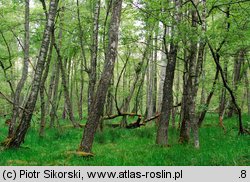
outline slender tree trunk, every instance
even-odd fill
[[[46,114],[45,101],[44,95],[45,91],[45,83],[48,76],[50,64],[51,63],[53,48],[54,40],[53,36],[51,36],[51,40],[50,47],[46,64],[45,68],[41,82],[40,87],[40,94],[41,110],[41,114],[40,129],[39,134],[40,136],[44,136],[44,131],[46,123],[46,117],[45,119]],[[54,31],[53,29],[52,32]]]
[[[49,83],[48,88],[49,86],[48,92],[48,96],[45,108],[46,108],[46,112],[49,112],[50,110],[50,106],[52,102],[53,94],[53,90],[55,82],[55,75],[56,77],[55,73],[55,69],[53,69],[49,80],[50,80]],[[55,62],[52,67],[54,68],[54,66]]]
[[[69,117],[70,120],[73,126],[76,127],[78,126],[78,123],[76,123],[74,116],[72,103],[71,101],[69,87],[70,79],[71,63],[71,59],[68,60],[68,75],[66,75],[65,67],[63,66],[63,62],[62,57],[60,53],[60,47],[56,46],[58,45],[54,43],[54,46],[56,50],[58,57],[58,62],[61,74],[63,90],[64,91],[65,103]],[[62,6],[62,12],[60,22],[59,39],[60,40],[59,45],[61,44],[62,33],[63,23],[63,19],[64,9]]]
[[[129,108],[130,98],[131,100],[132,96],[131,91],[128,96],[127,95],[127,99],[125,94],[123,96],[123,101],[122,106],[120,110],[123,112],[127,112],[127,111]],[[126,92],[126,91],[128,87],[127,82],[127,78],[126,67],[124,67],[124,69],[122,79],[122,93],[127,93]],[[127,127],[127,116],[125,116],[127,115],[123,116],[121,121],[120,123],[120,127],[125,128]],[[138,79],[138,75],[136,79],[136,83]],[[133,92],[134,92],[135,84],[134,87],[132,91]]]
[[[158,38],[158,31],[157,29],[157,34],[155,44],[154,56],[153,71],[154,69],[153,74],[154,72],[153,77],[154,77],[153,80],[153,102],[152,100],[153,104],[153,114],[155,115],[157,111],[157,84],[158,72],[157,74],[158,70],[157,72],[158,56],[158,40],[157,42]],[[158,27],[157,28],[158,30]]]
[[[58,89],[60,77],[58,76],[60,75],[59,60],[58,55],[56,61],[54,64],[54,70],[53,70],[55,75],[53,83],[52,99],[51,103],[50,118],[50,127],[54,127],[55,125],[55,121],[56,117],[58,120],[57,115],[57,110],[58,94]]]
[[[64,91],[64,95],[67,108],[68,114],[69,114],[69,118],[71,122],[74,127],[77,127],[78,125],[75,121],[73,112],[72,103],[70,99],[69,89],[67,80],[65,70],[63,66],[62,59],[60,53],[60,51],[57,47],[57,51],[59,59],[59,65],[61,74],[63,90]]]
[[[144,63],[147,58],[149,49],[149,42],[150,42],[152,37],[151,34],[150,34],[147,41],[147,45],[144,52],[142,57],[142,61],[138,63],[137,67],[135,69],[135,77],[131,87],[130,88],[129,94],[124,100],[122,104],[121,103],[120,111],[124,112],[128,112],[129,106],[130,103],[136,89],[136,87],[140,78],[143,79],[144,79],[146,71],[145,69],[144,71]],[[124,116],[121,123],[121,127],[126,127],[127,125],[126,116]],[[147,61],[146,68],[148,64],[148,59]],[[130,56],[128,56],[127,59],[128,60]],[[140,81],[139,83],[141,83]],[[124,79],[125,81],[125,78]]]
[[[221,66],[219,62],[220,54],[219,56],[218,52],[215,52],[210,43],[208,43],[209,47],[215,63],[216,63],[217,67],[219,70],[223,83],[224,87],[226,88],[230,95],[233,103],[237,111],[238,115],[239,122],[238,120],[239,128],[239,134],[244,134],[244,130],[242,121],[241,108],[238,106],[235,95],[234,95],[233,91],[229,86],[226,80]]]
[[[80,85],[80,89],[79,104],[79,119],[82,120],[83,118],[83,100],[84,84],[84,75],[83,68],[84,70],[83,61],[81,61],[80,64],[80,70],[81,68],[80,75],[80,83],[81,81]]]
[[[188,77],[188,62],[186,50],[184,48],[184,66],[183,83],[183,89],[182,98],[181,113],[180,122],[181,120],[180,137],[179,142],[182,143],[186,143],[189,141],[190,135],[190,123],[188,123],[189,119],[188,110],[188,104],[187,100],[188,94],[188,81],[187,83]]]
[[[238,85],[241,79],[241,75],[240,77],[242,64],[244,61],[244,57],[245,55],[244,50],[239,50],[236,54],[236,56],[234,62],[233,80],[233,91],[236,92],[238,87]],[[228,117],[232,117],[235,112],[235,108],[232,102],[231,102],[229,107],[228,116]]]
[[[173,105],[178,105],[179,103],[179,99],[180,83],[180,73],[179,71],[180,67],[180,63],[177,59],[176,65],[177,69],[177,79],[175,85],[175,104]],[[176,115],[178,111],[178,107],[173,107],[172,110],[172,127],[175,128],[176,126]]]
[[[65,59],[63,64],[65,65],[63,66],[65,69],[65,74],[66,74],[67,71],[67,75],[65,75],[66,80],[67,86],[68,84],[67,89],[69,85],[70,66],[70,59]],[[68,113],[69,116],[67,105],[67,101],[65,97],[64,98],[64,103],[62,115],[62,119],[66,119]],[[63,78],[61,83],[63,89],[64,87]],[[59,67],[61,71],[60,63],[60,59],[58,65],[59,63]],[[57,48],[59,49],[60,51],[61,46]],[[62,35],[62,31],[60,31],[61,33]],[[60,37],[60,32],[59,35]],[[64,92],[64,89],[63,90]]]
[[[106,111],[106,115],[108,115],[108,116],[112,114],[113,112],[114,101],[112,96],[113,90],[114,80],[114,76],[111,81],[111,84],[108,90],[107,98]]]
[[[29,19],[30,12],[29,5],[30,1],[29,0],[25,0],[25,27],[24,46],[24,59],[22,73],[21,79],[19,81],[17,85],[16,90],[14,94],[13,105],[12,116],[11,121],[9,127],[9,131],[8,136],[9,138],[13,137],[16,127],[16,121],[19,115],[20,96],[24,85],[27,78],[28,73],[29,55],[29,45],[30,47],[29,40],[29,32],[30,30],[29,25],[30,17]]]
[[[219,70],[217,67],[214,80],[212,85],[212,89],[211,89],[210,93],[209,93],[205,103],[205,109],[201,112],[199,118],[198,125],[200,128],[203,122],[209,106],[211,100],[213,95],[216,88],[216,84],[219,76]]]
[[[153,55],[152,56],[153,52],[154,51],[150,51],[152,52],[149,59],[149,64],[147,70],[147,102],[146,100],[147,104],[146,106],[147,114],[144,116],[147,118],[151,118],[153,115],[153,107],[154,109],[153,102],[153,96],[154,92],[153,94],[154,80],[154,73],[155,75],[154,70],[155,72],[154,68]]]
[[[247,95],[247,101],[248,115],[248,120],[250,120],[250,92],[249,81],[248,76],[248,72],[247,69],[244,75],[245,75],[245,83]]]
[[[91,53],[91,67],[89,75],[89,79],[88,96],[88,114],[90,111],[91,105],[94,99],[94,96],[96,84],[96,72],[97,62],[98,44],[99,24],[100,6],[100,0],[96,0],[95,11],[94,9],[93,30],[92,40]]]
[[[79,33],[80,43],[82,58],[80,65],[81,69],[81,87],[80,91],[79,112],[80,117],[82,120],[82,113],[83,97],[83,91],[84,77],[83,72],[86,71],[90,76],[90,71],[88,67],[87,69],[87,63],[85,51],[84,46],[84,41],[83,34],[84,34],[81,22],[80,11],[80,9],[79,0],[76,1],[77,5],[77,15],[78,25]],[[88,100],[88,107],[89,105],[89,98]],[[89,97],[89,94],[88,95]]]
[[[50,39],[51,32],[53,27],[57,8],[57,1],[55,0],[51,0],[50,2],[50,6],[49,10],[48,17],[44,31],[42,42],[35,71],[34,78],[32,82],[32,87],[26,103],[24,107],[25,112],[23,112],[23,114],[19,124],[13,136],[8,140],[5,143],[7,148],[19,148],[22,142],[24,142],[24,139],[28,129],[29,128],[32,116],[34,110],[38,95],[38,92],[40,88],[40,85],[45,62],[48,50]]]
[[[109,38],[109,42],[107,51],[106,56],[104,68],[97,88],[93,103],[91,106],[91,108],[86,125],[84,131],[82,141],[81,141],[79,150],[82,151],[87,152],[91,152],[92,147],[94,139],[94,136],[99,123],[100,119],[103,114],[104,107],[106,96],[113,74],[115,61],[117,57],[118,39],[120,21],[122,6],[122,0],[114,0],[113,3],[113,8],[110,25]]]
[[[226,89],[224,86],[221,90],[220,102],[219,107],[219,122],[222,127],[223,123],[224,115],[226,108],[227,110],[226,106],[227,105],[226,102],[227,104],[226,96]],[[226,81],[227,80],[228,70],[228,62],[226,59],[224,63],[225,64],[224,66],[224,70],[223,70],[225,77]]]
[[[161,55],[160,71],[159,81],[158,96],[157,100],[158,100],[157,112],[160,113],[161,111],[162,104],[163,92],[163,87],[166,74],[166,68],[167,62],[166,55],[162,50]]]

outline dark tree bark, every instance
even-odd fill
[[[174,0],[175,6],[176,9],[174,18],[176,19],[172,21],[171,35],[172,39],[171,40],[169,52],[168,52],[167,48],[166,39],[166,30],[167,28],[165,24],[165,29],[163,39],[166,56],[168,60],[168,62],[166,68],[166,72],[163,89],[163,96],[161,112],[158,125],[157,132],[156,143],[159,145],[168,146],[168,129],[173,103],[173,90],[174,74],[176,65],[177,51],[178,47],[178,43],[174,42],[173,37],[174,39],[174,33],[178,32],[177,31],[175,23],[178,24],[180,20],[180,13],[178,12],[180,8],[180,3],[182,3],[178,0]]]
[[[244,130],[242,121],[241,108],[238,106],[235,95],[234,95],[233,91],[229,86],[226,80],[224,75],[223,70],[219,62],[220,55],[219,54],[216,50],[216,53],[213,48],[209,42],[208,43],[212,56],[213,56],[214,63],[215,62],[217,67],[218,67],[223,83],[224,87],[226,88],[230,95],[233,103],[236,109],[238,114],[239,124],[239,134],[244,134]]]
[[[29,4],[29,0],[25,0],[25,27],[24,46],[24,61],[23,65],[22,74],[20,81],[19,81],[14,94],[13,105],[12,116],[11,121],[9,127],[9,131],[8,136],[9,138],[13,137],[16,127],[16,121],[19,115],[20,96],[21,92],[27,78],[28,73],[29,55],[29,32],[30,28],[29,27],[29,17],[30,13]]]
[[[107,51],[106,55],[104,68],[98,85],[95,95],[93,103],[91,106],[91,108],[86,125],[83,134],[82,142],[81,140],[79,151],[83,151],[88,153],[91,152],[92,147],[95,133],[99,123],[100,119],[103,114],[104,106],[107,93],[110,82],[112,78],[114,69],[115,61],[117,57],[118,39],[120,21],[122,6],[122,0],[114,0],[113,3],[113,9],[110,24],[109,38],[109,42]]]
[[[13,136],[9,139],[5,141],[5,146],[8,148],[19,148],[22,142],[24,142],[24,139],[28,129],[29,128],[32,116],[34,110],[38,95],[38,92],[40,88],[40,85],[43,72],[46,58],[50,41],[50,37],[54,22],[57,9],[57,0],[51,0],[50,3],[48,16],[45,27],[41,46],[35,71],[34,78],[33,78],[31,90],[24,108],[27,112],[23,112],[20,122]]]
[[[168,129],[171,112],[173,103],[173,92],[172,90],[173,86],[174,74],[176,62],[177,49],[177,45],[174,45],[173,41],[170,46],[169,58],[168,61],[166,69],[166,76],[164,81],[163,94],[163,99],[161,113],[159,120],[157,132],[157,137],[156,142],[157,144],[167,146],[168,144]]]
[[[192,39],[191,38],[190,47],[190,51],[188,59],[188,73],[187,84],[185,88],[187,89],[186,94],[187,101],[186,102],[187,105],[184,111],[184,113],[183,122],[187,122],[188,123],[182,123],[181,133],[180,138],[180,142],[188,142],[189,140],[189,134],[186,134],[190,131],[188,127],[191,126],[194,138],[194,144],[195,148],[199,148],[198,122],[198,118],[196,112],[196,99],[198,91],[200,76],[202,72],[203,63],[204,59],[204,54],[206,42],[205,43],[206,21],[206,0],[202,1],[203,8],[202,17],[198,14],[197,5],[198,5],[198,1],[197,0],[193,1],[192,0],[193,7],[194,5],[192,12],[191,10],[192,22],[192,26],[193,30],[197,31],[198,25],[197,27],[198,17],[200,17],[202,28],[202,34],[201,34],[199,43]],[[197,48],[198,44],[199,46],[198,51]],[[198,57],[197,59],[197,55],[198,53]]]
[[[184,66],[183,82],[183,86],[182,101],[180,119],[181,126],[180,127],[180,137],[179,142],[182,143],[186,143],[189,141],[190,135],[190,123],[188,123],[189,119],[188,110],[187,112],[188,106],[187,100],[188,94],[188,81],[187,83],[188,77],[188,73],[187,75],[188,69],[188,63],[187,59],[186,50],[184,50],[184,61],[185,59]]]

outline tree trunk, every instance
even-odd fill
[[[166,68],[167,62],[166,55],[162,50],[161,55],[160,71],[159,81],[158,96],[157,100],[158,100],[157,112],[160,113],[161,111],[162,104],[163,92],[163,88],[164,82],[166,75]],[[166,33],[167,35],[167,32]]]
[[[241,110],[237,103],[236,98],[232,90],[229,86],[227,82],[221,66],[219,62],[220,55],[219,55],[217,51],[216,53],[209,42],[208,43],[209,47],[212,55],[213,57],[214,62],[216,63],[217,67],[219,70],[223,83],[224,87],[226,88],[230,95],[233,103],[237,111],[238,115],[239,122],[238,120],[239,128],[239,134],[244,134],[244,130],[242,120]]]
[[[182,143],[186,143],[189,141],[190,135],[190,123],[188,123],[189,119],[188,110],[187,112],[188,108],[187,98],[188,96],[188,81],[187,83],[188,77],[188,69],[187,52],[184,48],[184,66],[183,83],[183,87],[181,111],[180,119],[181,123],[180,132],[180,137],[179,142]]]
[[[149,48],[149,44],[152,37],[150,32],[150,35],[148,36],[147,45],[144,52],[142,57],[142,61],[138,63],[138,64],[135,69],[135,77],[131,87],[130,88],[129,94],[124,100],[119,110],[123,112],[128,112],[129,106],[130,103],[136,89],[136,87],[140,78],[143,79],[144,79],[146,71],[144,67],[144,63],[147,58],[146,68],[148,65],[148,59],[147,59]],[[127,123],[126,116],[124,116],[121,122],[121,127],[126,127],[127,125]],[[127,61],[129,60],[130,56],[127,56]],[[126,79],[125,77],[124,80]],[[139,83],[141,83],[140,81]]]
[[[245,83],[247,95],[247,101],[248,115],[248,121],[250,121],[250,94],[249,81],[248,76],[248,72],[247,69],[244,75],[245,75]]]
[[[80,86],[80,93],[79,100],[79,104],[78,109],[79,107],[78,111],[79,109],[79,119],[82,120],[83,118],[83,99],[84,83],[84,75],[83,68],[84,70],[83,61],[81,61],[80,66],[81,71],[80,72],[80,83],[81,81]]]
[[[59,79],[60,73],[59,62],[59,58],[57,55],[56,62],[54,64],[54,69],[53,71],[55,75],[53,83],[52,102],[51,100],[50,120],[50,127],[54,127],[55,123],[55,119],[57,118],[58,120],[57,115],[57,110],[58,94],[58,89],[59,83],[60,77]]]
[[[219,107],[219,121],[220,125],[223,125],[224,114],[226,109],[227,109],[226,106],[227,106],[226,102],[227,104],[226,93],[226,89],[224,86],[221,90],[220,100]],[[228,70],[228,60],[225,60],[224,63],[225,64],[224,67],[223,71],[225,76],[226,81],[227,80]]]
[[[38,93],[40,86],[42,75],[47,54],[49,45],[51,32],[53,27],[56,13],[57,9],[57,1],[55,0],[51,0],[50,2],[50,6],[49,10],[48,17],[44,31],[42,42],[35,71],[34,78],[32,82],[32,87],[26,103],[24,107],[25,113],[24,111],[20,122],[13,136],[8,140],[5,143],[7,148],[19,148],[21,144],[24,140],[25,136],[30,125],[31,120],[37,99]]]
[[[161,113],[159,120],[158,126],[157,133],[156,143],[160,145],[167,146],[168,144],[168,129],[171,112],[173,104],[173,92],[172,90],[173,86],[174,74],[176,62],[177,50],[177,45],[174,45],[173,41],[170,46],[169,58],[168,61],[166,69],[166,76],[164,81],[163,94],[163,100],[162,104]]]
[[[168,52],[166,40],[167,27],[168,26],[164,25],[164,34],[163,39],[166,56],[168,60],[168,62],[166,68],[166,72],[163,89],[163,95],[161,112],[158,125],[157,131],[156,144],[164,146],[168,146],[168,129],[171,113],[171,112],[173,105],[173,91],[174,73],[175,71],[177,54],[178,44],[173,41],[174,36],[177,35],[177,30],[176,26],[180,21],[180,13],[178,12],[180,9],[180,3],[182,3],[178,0],[174,0],[175,8],[176,9],[174,13],[173,22],[172,20],[171,37],[172,37],[170,45],[169,52]]]
[[[104,107],[106,96],[113,74],[115,61],[117,57],[118,39],[120,21],[122,6],[122,0],[114,0],[113,3],[113,8],[110,25],[109,38],[109,42],[105,60],[105,64],[96,92],[93,103],[91,106],[91,108],[86,125],[84,130],[83,135],[82,141],[81,141],[79,150],[82,151],[87,152],[91,152],[92,147],[94,139],[94,136],[99,123],[100,119],[103,114]]]
[[[9,131],[8,136],[9,138],[13,137],[16,127],[16,121],[19,115],[20,95],[24,85],[27,78],[28,73],[29,55],[29,45],[30,47],[29,40],[29,29],[30,31],[29,24],[29,17],[30,13],[29,4],[29,0],[25,0],[25,27],[24,46],[24,59],[22,73],[21,79],[19,81],[17,85],[16,90],[14,94],[13,105],[12,116],[11,121],[9,127]]]
[[[153,98],[154,92],[153,94],[154,80],[154,73],[155,75],[154,70],[155,72],[154,67],[154,63],[152,53],[153,55],[153,51],[150,52],[152,52],[149,59],[149,64],[147,68],[147,102],[146,100],[147,104],[146,107],[147,113],[148,114],[144,116],[147,118],[151,118],[153,115],[153,107],[154,109],[153,102]]]
[[[44,131],[46,123],[46,119],[45,118],[46,114],[45,101],[44,95],[45,91],[45,83],[48,76],[49,70],[50,65],[52,56],[54,40],[54,36],[51,36],[51,40],[50,47],[46,64],[44,72],[42,78],[40,86],[40,94],[41,110],[41,116],[40,127],[39,136],[44,136]],[[52,35],[53,33],[54,29],[53,31],[52,29]]]
[[[58,58],[59,64],[59,65],[61,73],[62,83],[64,94],[66,104],[68,113],[69,114],[69,118],[71,122],[74,127],[77,127],[78,125],[75,121],[73,112],[72,103],[70,99],[69,89],[67,80],[65,70],[63,66],[61,54],[60,56],[60,51],[57,46],[56,48],[57,52],[59,59]]]
[[[91,50],[91,68],[89,73],[89,77],[88,96],[88,114],[90,111],[91,105],[94,99],[95,88],[96,84],[96,72],[97,62],[98,44],[99,25],[100,6],[100,0],[96,0],[96,4],[94,12],[93,27],[92,43]]]
[[[242,64],[244,61],[244,57],[245,55],[244,50],[239,50],[236,54],[236,56],[234,62],[233,80],[233,91],[236,92],[238,87],[238,85],[241,79],[241,75],[240,77]],[[231,102],[229,107],[228,116],[228,117],[232,117],[235,112],[235,108],[232,102]]]
[[[214,82],[213,80],[212,88],[209,94],[208,95],[208,96],[205,103],[205,108],[200,114],[198,122],[198,125],[200,128],[203,122],[209,106],[211,100],[213,95],[216,88],[216,84],[219,76],[219,70],[220,69],[216,68],[217,69],[215,75]]]

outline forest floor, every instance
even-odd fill
[[[200,130],[200,149],[198,150],[193,148],[192,143],[184,145],[178,143],[179,130],[171,128],[169,132],[170,147],[165,148],[155,145],[156,129],[155,125],[151,123],[146,126],[135,129],[104,128],[104,132],[96,134],[95,141],[93,148],[94,157],[88,158],[84,158],[71,154],[78,148],[82,135],[82,129],[75,129],[68,126],[68,122],[64,121],[60,121],[62,125],[67,123],[61,130],[57,129],[47,129],[45,138],[39,138],[38,133],[39,125],[33,122],[32,127],[29,131],[24,144],[21,149],[16,149],[6,150],[0,149],[0,165],[11,165],[15,166],[26,165],[76,165],[85,166],[89,165],[96,166],[102,165],[109,166],[113,165],[118,166],[161,166],[165,165],[172,166],[185,166],[189,165],[193,166],[215,166],[224,165],[228,166],[241,165],[250,165],[250,139],[249,135],[238,136],[237,125],[237,118],[225,119],[224,123],[227,130],[226,133],[217,125],[217,115],[209,115],[206,119],[203,126]],[[0,141],[3,141],[7,133],[8,128],[4,123],[4,119],[0,117]],[[242,121],[247,121],[246,115]]]

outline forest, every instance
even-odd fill
[[[0,150],[0,165],[10,166],[31,165],[35,166],[39,165],[122,166],[212,166],[225,165],[248,166],[250,162],[249,138],[250,130],[250,89],[249,85],[250,65],[250,0],[245,0],[0,0]]]

